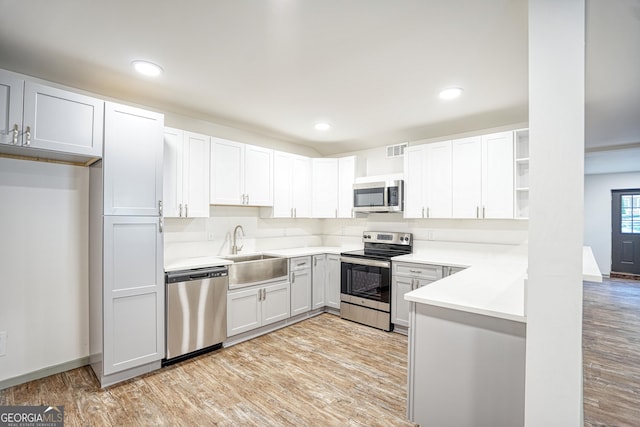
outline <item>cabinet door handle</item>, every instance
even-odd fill
[[[159,233],[163,233],[163,219],[161,218],[159,218]]]
[[[477,206],[476,209],[476,218],[479,218],[479,206]]]
[[[163,204],[162,200],[159,200],[158,203],[158,212],[159,216],[163,216]]]
[[[185,204],[185,217],[188,217],[188,204]]]
[[[482,209],[482,218],[485,218],[485,206],[483,206]]]
[[[294,209],[294,217],[297,218],[297,207],[292,209]]]
[[[338,218],[338,211],[336,207],[335,212],[335,218]]]
[[[421,217],[424,218],[425,218],[425,210],[423,206],[422,208]]]
[[[422,271],[420,270],[414,270],[410,269],[410,272],[416,274],[422,274]]]
[[[179,217],[182,217],[182,213],[183,207],[182,209],[182,205],[180,202],[179,207]]]
[[[296,283],[295,282],[295,272],[293,272],[292,275],[292,284]]]
[[[318,258],[314,257],[314,267],[318,266],[317,265],[317,259]]]
[[[427,207],[427,218],[430,218],[430,209],[431,208]]]
[[[264,287],[261,291],[262,295],[262,301],[266,300],[266,290]]]
[[[13,129],[12,131],[13,135],[12,142],[13,145],[17,145],[18,143],[19,129],[18,124],[15,124]]]
[[[26,131],[25,133],[26,137],[25,146],[30,146],[31,142],[31,134],[30,127],[28,126],[26,127]]]
[[[289,209],[291,210],[290,215],[291,219],[292,218],[294,217],[293,208]]]

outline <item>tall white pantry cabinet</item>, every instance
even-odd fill
[[[164,354],[164,290],[163,267],[162,199],[163,143],[164,115],[113,103],[106,103],[103,160],[91,166],[90,174],[90,364],[103,387],[159,368]]]

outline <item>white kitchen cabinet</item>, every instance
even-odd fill
[[[444,141],[426,145],[426,214],[426,218],[452,218],[452,145],[451,141]]]
[[[482,145],[481,136],[453,140],[452,145],[452,209],[454,218],[481,218],[482,192]]]
[[[513,218],[513,132],[504,132],[495,134],[460,139],[452,141],[452,196],[453,218]]]
[[[102,158],[104,101],[88,96],[26,80],[20,75],[0,70],[0,144],[14,147],[14,154],[23,154],[27,156],[61,158],[66,157],[51,155],[47,153],[60,153],[70,155],[69,159],[82,158]]]
[[[211,142],[211,153],[210,162],[211,166],[210,179],[210,203],[218,205],[232,205],[273,206],[273,150],[212,137]]]
[[[288,153],[276,151],[274,154],[274,189],[273,208],[271,212],[271,216],[277,218],[307,218],[311,216],[311,159],[309,158]]]
[[[314,158],[312,161],[312,218],[336,218],[338,210],[338,196],[337,192],[338,186],[338,158]]]
[[[513,131],[486,135],[482,136],[482,218],[502,218],[506,219],[514,217],[514,170]]]
[[[104,341],[104,361],[103,374],[109,375],[148,363],[161,360],[164,356],[164,288],[163,265],[163,244],[159,217],[104,216],[104,276],[103,291]]]
[[[337,190],[338,194],[338,203],[337,218],[353,218],[355,214],[353,208],[353,185],[357,177],[364,175],[364,162],[356,156],[347,156],[338,159],[338,186]]]
[[[426,145],[419,145],[417,146],[410,146],[405,149],[404,158],[404,191],[405,199],[404,218],[425,218],[424,214],[426,202]]]
[[[312,302],[312,267],[311,256],[290,258],[290,272],[291,294],[291,315],[293,316],[305,313],[311,310]]]
[[[162,191],[163,139],[164,115],[107,102],[105,118],[105,153],[102,161],[94,163],[90,168],[89,215],[89,293],[90,363],[102,387],[116,383],[159,368],[165,353],[164,334],[164,280],[162,219],[160,210]]]
[[[452,218],[452,148],[451,141],[440,142],[408,147],[405,151],[405,205],[404,218]]]
[[[435,265],[409,263],[393,262],[392,267],[392,306],[391,308],[392,322],[395,326],[409,327],[409,315],[410,303],[404,299],[404,294],[440,279],[443,277],[443,267]]]
[[[521,129],[514,131],[515,159],[515,218],[522,219],[528,218],[529,214],[529,129]]]
[[[210,142],[208,136],[167,127],[164,131],[164,162],[163,185],[163,208],[165,217],[209,217],[209,186]]]
[[[104,182],[104,215],[129,215],[158,216],[162,209],[163,159],[163,147],[164,115],[132,107],[106,102],[105,110]]]
[[[325,283],[326,303],[327,306],[338,310],[340,309],[341,275],[341,268],[340,255],[334,254],[327,254],[327,258],[326,279]]]
[[[260,286],[231,290],[227,293],[227,333],[228,337],[252,330],[290,317],[290,283],[286,281]]]
[[[312,309],[322,309],[326,304],[326,290],[327,268],[327,254],[322,254],[320,255],[314,255],[312,258]]]

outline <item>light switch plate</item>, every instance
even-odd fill
[[[0,331],[0,356],[5,356],[6,354],[7,340],[7,333],[6,331],[2,331],[1,333]]]

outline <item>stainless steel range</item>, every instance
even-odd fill
[[[397,256],[411,253],[413,242],[411,233],[382,232],[368,231],[363,233],[364,249],[360,250],[341,253],[341,301],[340,312],[342,318],[361,323],[387,331],[392,329],[390,308],[391,304],[391,258]]]

